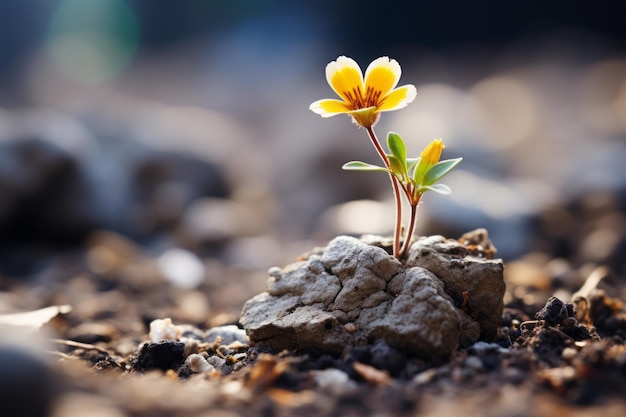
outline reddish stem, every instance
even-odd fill
[[[411,245],[416,219],[417,209],[422,195],[418,195],[417,199],[411,202],[411,211],[410,216],[409,227],[406,235],[405,240],[399,253],[397,257],[398,259],[402,259],[407,256]]]
[[[402,204],[398,180],[394,174],[389,173],[390,179],[393,187],[396,209],[396,216],[393,243],[393,256],[400,260],[401,258],[400,244],[402,227]],[[371,141],[387,169],[390,169],[390,165],[389,160],[380,143],[372,127],[371,126],[366,128]]]

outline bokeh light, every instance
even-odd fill
[[[90,1],[72,0],[64,0],[50,19],[47,43],[47,48],[55,64],[65,75],[78,81],[90,84],[103,82],[115,76],[126,68],[132,60],[137,50],[139,37],[139,26],[133,11],[123,0],[94,0]]]

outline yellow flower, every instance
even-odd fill
[[[441,138],[433,141],[425,148],[421,154],[421,160],[429,166],[434,165],[439,162],[441,156],[442,150],[446,147],[444,146]]]
[[[356,123],[366,128],[373,126],[378,119],[380,112],[401,109],[414,100],[417,91],[413,85],[407,85],[395,88],[401,75],[401,69],[397,61],[386,57],[377,58],[367,68],[364,76],[358,64],[352,59],[345,56],[341,56],[326,66],[326,77],[329,84],[342,100],[330,99],[319,100],[310,105],[310,110],[324,117],[330,117],[339,114],[350,114]]]

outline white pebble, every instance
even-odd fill
[[[165,279],[172,284],[178,287],[188,289],[192,289],[197,287],[204,282],[205,274],[205,268],[201,260],[191,252],[181,249],[174,248],[166,251],[157,259],[158,268]]]
[[[324,370],[311,372],[312,375],[319,388],[334,392],[340,392],[355,387],[354,383],[345,372],[337,369],[328,369]]]
[[[164,319],[159,319],[153,320],[150,324],[150,329],[149,338],[153,343],[157,343],[163,340],[178,340],[182,334],[182,330],[178,326],[174,326],[170,318],[166,318]]]

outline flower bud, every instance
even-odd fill
[[[426,165],[430,166],[434,165],[439,162],[441,156],[442,150],[446,147],[444,146],[441,138],[435,140],[428,145],[421,154],[421,159]]]

